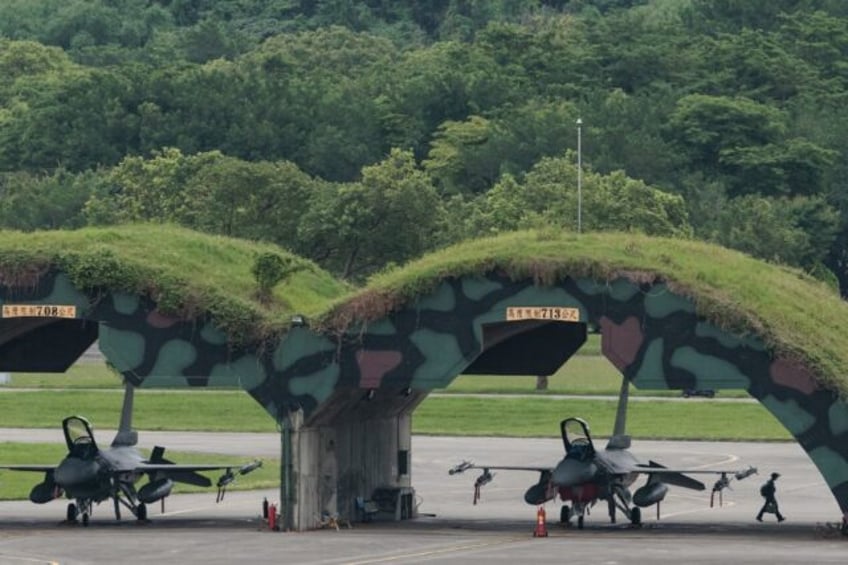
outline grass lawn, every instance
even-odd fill
[[[598,437],[611,433],[616,401],[599,399],[505,398],[493,395],[486,397],[431,397],[426,399],[413,415],[413,430],[415,434],[535,437],[557,437],[559,420],[569,416],[580,416],[589,421]],[[682,402],[658,401],[632,402],[629,409],[628,430],[634,437],[649,438],[711,440],[789,440],[789,435],[763,407],[756,403],[726,403],[696,400]],[[134,426],[141,430],[171,430],[257,432],[276,432],[275,423],[251,397],[241,391],[198,391],[167,390],[147,391],[136,392]],[[65,391],[25,391],[0,393],[0,427],[59,427],[61,419],[72,414],[79,414],[88,418],[96,428],[116,429],[122,400],[120,391],[96,391],[69,390]]]
[[[577,416],[586,419],[596,437],[607,437],[612,431],[617,401],[594,399],[551,399],[482,397],[442,398],[427,398],[416,411],[413,420],[413,431],[418,434],[535,437],[559,437],[559,422],[566,417]],[[635,438],[650,439],[726,440],[792,440],[790,434],[764,407],[756,403],[726,403],[696,400],[682,402],[657,400],[646,402],[631,402],[628,409],[627,431]]]
[[[536,390],[536,376],[508,376],[460,375],[446,388],[437,391],[442,393],[531,394],[618,395],[621,384],[621,375],[604,356],[576,355],[569,360],[560,370],[549,378],[547,390],[541,391]],[[631,385],[629,393],[633,396],[650,396],[681,397],[681,390],[660,390],[638,389]],[[735,398],[745,398],[750,397],[745,390],[727,390],[717,391],[718,397]]]
[[[12,373],[9,382],[0,386],[0,388],[51,388],[58,389],[93,388],[106,388],[123,389],[121,377],[108,368],[104,362],[79,362],[70,367],[66,373]]]
[[[149,430],[233,431],[238,432],[276,432],[276,423],[253,398],[243,391],[220,391],[210,390],[191,392],[180,389],[140,390],[135,393],[133,423],[136,429]],[[116,390],[59,390],[0,392],[0,427],[58,428],[63,418],[74,414],[86,417],[96,429],[117,429],[123,396],[122,391]]]
[[[0,464],[57,464],[66,453],[65,446],[60,444],[48,444],[1,442],[0,447]],[[0,470],[0,500],[10,500],[27,499],[32,487],[43,480],[43,474],[35,472],[27,472]],[[263,466],[244,476],[238,477],[234,483],[228,486],[228,490],[247,490],[279,487],[280,469],[280,461],[276,460],[263,460]],[[167,451],[167,458],[178,463],[218,463],[231,464],[236,468],[249,462],[250,458],[216,454],[188,453]],[[185,484],[177,483],[172,493],[209,492],[213,498],[217,492],[214,484],[223,471],[213,471],[203,473],[213,481],[213,487],[203,488]],[[150,453],[142,449],[142,453],[146,456]],[[145,484],[143,479],[138,486]]]

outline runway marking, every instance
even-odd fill
[[[0,560],[1,558],[5,564],[7,559],[11,559],[22,562],[31,563],[37,563],[51,565],[61,565],[58,561],[48,559],[27,557],[2,553],[0,553]]]
[[[705,512],[715,509],[711,508],[696,508],[692,509],[683,511],[679,511],[666,514],[662,514],[662,518],[666,518],[690,514]],[[735,507],[737,503],[730,501],[732,502],[725,502],[722,507]]]
[[[501,545],[511,544],[519,541],[524,542],[528,541],[526,537],[516,537],[507,539],[488,542],[471,543],[469,544],[446,547],[430,550],[397,554],[356,561],[345,562],[344,565],[365,565],[379,563],[408,560],[410,559],[432,557],[447,554],[469,551]]]

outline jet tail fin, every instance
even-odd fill
[[[137,444],[138,438],[137,432],[132,429],[132,418],[134,394],[134,388],[132,384],[125,380],[125,390],[118,432],[112,442],[112,447],[125,446],[133,446]]]

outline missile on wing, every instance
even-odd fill
[[[239,475],[245,475],[253,471],[262,466],[262,460],[257,460],[243,466],[239,469]]]
[[[757,468],[749,465],[749,468],[743,471],[738,472],[734,475],[737,480],[741,480],[757,473]]]
[[[459,473],[461,473],[473,466],[473,463],[469,461],[464,461],[449,469],[449,475],[453,475]]]
[[[235,480],[235,476],[229,468],[217,481],[217,487],[221,488],[231,483]]]
[[[483,473],[476,479],[475,483],[475,487],[479,488],[488,483],[492,481],[494,475],[486,468]]]

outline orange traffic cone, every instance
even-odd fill
[[[543,506],[539,506],[537,511],[536,526],[533,535],[535,537],[547,537],[548,533],[546,525],[546,514],[545,510]]]

